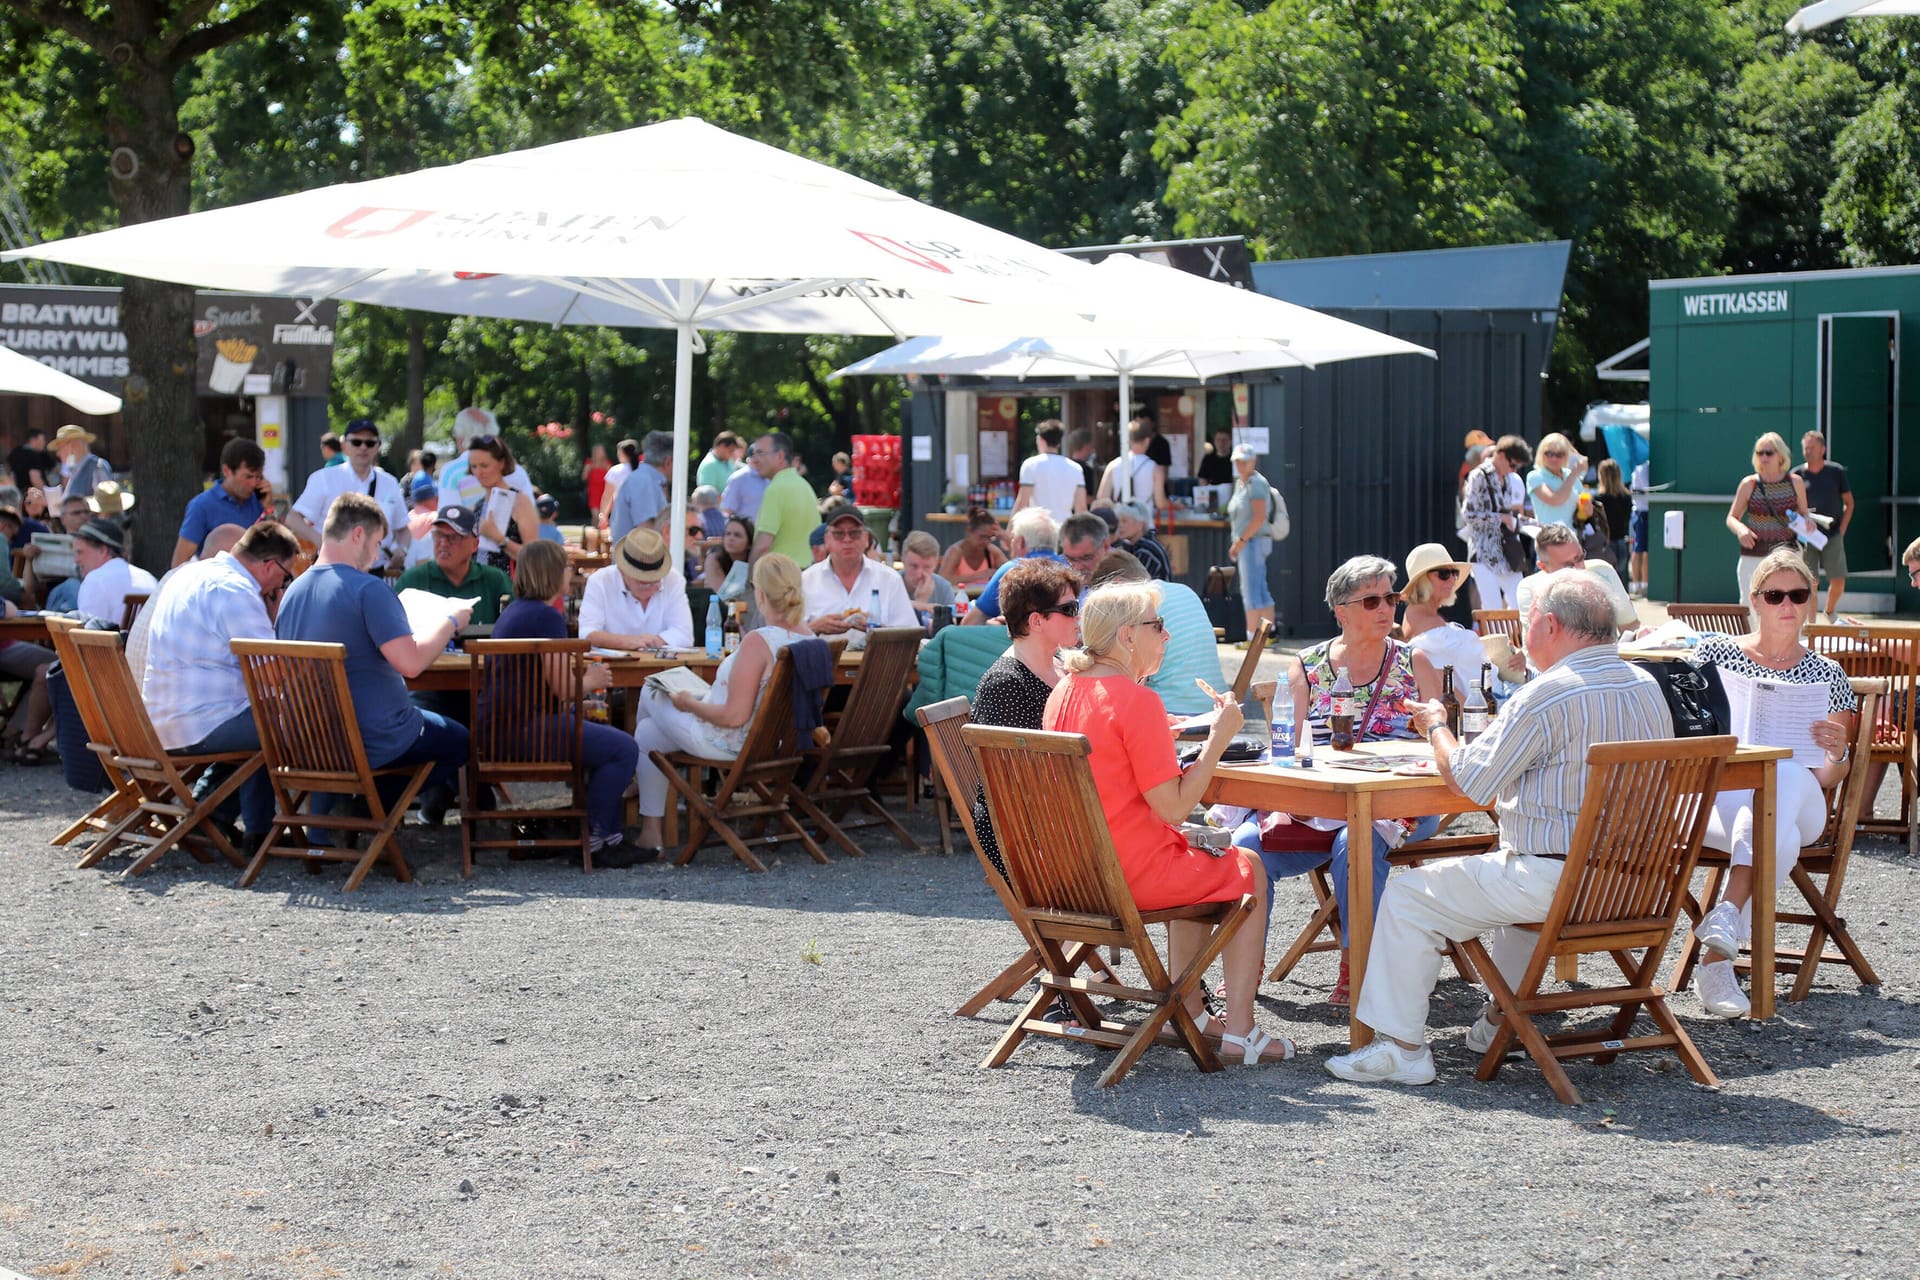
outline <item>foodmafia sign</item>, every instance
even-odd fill
[[[1791,311],[1790,289],[1766,289],[1725,292],[1683,294],[1681,300],[1683,316],[1690,318],[1779,314],[1785,314]]]

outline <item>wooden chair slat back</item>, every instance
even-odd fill
[[[790,652],[783,647],[766,682],[748,729],[746,740],[730,771],[730,781],[746,769],[789,757],[797,759],[794,741],[792,707],[793,666]]]
[[[980,772],[972,749],[962,738],[962,728],[970,722],[970,705],[966,697],[957,697],[916,709],[916,717],[925,733],[935,775],[955,810],[963,815],[966,830],[973,835],[972,806],[980,788]]]
[[[1887,697],[1889,682],[1883,679],[1852,678],[1850,682],[1859,704],[1848,773],[1830,794],[1827,825],[1815,845],[1824,850],[1850,851],[1855,830],[1868,800],[1865,794],[1867,782],[1872,770],[1869,755],[1880,705]]]
[[[1524,647],[1523,628],[1518,610],[1473,610],[1474,630],[1481,636],[1502,635],[1509,639],[1516,649]]]
[[[1672,603],[1667,606],[1667,615],[1672,620],[1682,622],[1701,633],[1713,632],[1734,636],[1750,634],[1752,623],[1750,610],[1744,605],[1732,604],[1692,604]]]
[[[1834,659],[1852,678],[1884,680],[1889,684],[1887,695],[1877,700],[1873,747],[1883,752],[1910,752],[1914,739],[1916,688],[1920,688],[1920,634],[1909,627],[1843,626],[1808,626],[1803,633],[1804,641],[1813,651]]]
[[[1262,619],[1249,639],[1248,650],[1230,688],[1236,701],[1244,701],[1257,672],[1259,661],[1272,635],[1273,625],[1270,620]]]
[[[133,623],[150,598],[151,593],[147,592],[127,593],[123,598],[123,612],[120,625],[123,632],[131,630]]]
[[[871,632],[841,715],[833,730],[832,749],[849,750],[886,743],[908,692],[908,678],[914,669],[924,631],[917,627],[880,628]]]
[[[48,631],[50,640],[64,671],[69,672],[68,689],[91,741],[105,745],[110,743],[110,731],[89,683],[81,673],[81,660],[71,636],[83,628],[77,620],[63,618],[48,618]]]
[[[977,757],[995,832],[1016,900],[1029,912],[1064,912],[1116,918],[1123,934],[1136,938],[1142,930],[1137,911],[1121,872],[1090,766],[1090,745],[1083,735],[999,728],[969,724],[962,728],[962,738]]]
[[[86,683],[107,736],[100,741],[123,756],[159,761],[165,756],[123,654],[121,633],[78,629],[67,634],[79,668],[74,674]]]
[[[241,664],[268,769],[367,777],[368,766],[345,671],[345,645],[331,643],[249,640],[232,640],[231,647]]]
[[[1672,919],[1696,861],[1722,768],[1737,744],[1731,736],[1597,745],[1589,749],[1586,792],[1561,888],[1549,926],[1590,925],[1619,921]]]
[[[566,766],[580,760],[584,726],[584,680],[590,643],[583,639],[532,639],[524,640],[472,640],[465,646],[470,659],[469,690],[475,711],[470,737],[472,763],[483,772],[496,768]],[[555,661],[564,665],[566,696],[555,696],[547,675]]]

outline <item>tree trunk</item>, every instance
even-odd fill
[[[124,409],[129,455],[126,461],[137,486],[144,536],[137,537],[129,553],[135,562],[157,574],[169,568],[180,513],[202,487],[203,430],[197,408],[198,344],[193,332],[194,289],[190,287],[127,276],[123,295],[121,324],[127,336],[129,366]],[[123,40],[109,60],[115,67],[107,130],[111,169],[110,191],[124,226],[187,213],[190,199],[190,153],[183,157],[175,145],[179,132],[172,67],[147,61],[138,32],[121,29]]]
[[[582,356],[576,359],[574,387],[573,439],[579,459],[584,464],[590,457],[591,439],[592,387],[590,367],[586,358]]]
[[[406,400],[407,414],[400,441],[395,451],[401,464],[411,452],[422,447],[424,434],[427,353],[425,338],[425,320],[418,312],[406,312],[407,365],[406,370]]]

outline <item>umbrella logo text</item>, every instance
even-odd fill
[[[326,234],[331,237],[345,239],[366,239],[406,230],[433,215],[434,211],[363,206],[339,219],[326,229]]]

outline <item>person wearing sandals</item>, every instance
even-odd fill
[[[1532,955],[1537,934],[1509,926],[1542,921],[1553,901],[1585,796],[1588,750],[1594,743],[1670,739],[1673,720],[1655,678],[1619,657],[1612,601],[1590,575],[1562,571],[1538,593],[1528,617],[1525,649],[1542,673],[1515,693],[1486,732],[1464,746],[1455,739],[1438,702],[1426,703],[1412,718],[1412,728],[1428,735],[1440,777],[1475,804],[1497,806],[1499,846],[1487,853],[1439,860],[1401,872],[1392,878],[1376,916],[1365,981],[1353,1011],[1377,1035],[1371,1044],[1327,1060],[1328,1073],[1349,1081],[1425,1085],[1436,1079],[1426,1034],[1430,998],[1439,976],[1447,944],[1494,929],[1491,959],[1509,984],[1519,982]],[[1491,1047],[1498,1025],[1490,1005],[1466,1035],[1467,1048],[1481,1054]]]
[[[1218,715],[1198,760],[1182,773],[1163,703],[1141,682],[1159,667],[1166,640],[1158,586],[1149,582],[1105,585],[1090,592],[1081,606],[1082,648],[1063,657],[1067,673],[1048,697],[1042,728],[1087,736],[1091,771],[1109,822],[1118,863],[1139,909],[1146,911],[1253,896],[1259,914],[1267,912],[1267,882],[1256,855],[1232,848],[1219,858],[1189,846],[1178,827],[1201,798],[1225,749],[1244,721],[1239,706],[1229,693],[1217,697]],[[1293,1057],[1296,1046],[1284,1037],[1273,1038],[1254,1025],[1254,998],[1264,961],[1260,934],[1242,927],[1225,946],[1221,958],[1230,992],[1224,1021],[1207,1013],[1197,987],[1186,1003],[1204,1035],[1219,1036],[1224,1062],[1247,1065]],[[1207,927],[1189,920],[1168,923],[1169,965],[1176,974],[1205,943]]]
[[[1811,737],[1826,753],[1826,763],[1815,769],[1785,759],[1777,764],[1774,835],[1776,888],[1785,883],[1802,847],[1817,840],[1827,825],[1826,789],[1839,783],[1847,774],[1856,698],[1845,670],[1832,659],[1812,652],[1802,642],[1801,631],[1818,603],[1817,580],[1800,551],[1790,546],[1773,551],[1755,567],[1748,602],[1756,627],[1750,635],[1706,635],[1688,660],[1696,666],[1710,665],[1745,679],[1828,686],[1827,715],[1812,722]],[[1740,989],[1734,963],[1750,929],[1754,812],[1752,791],[1719,793],[1702,845],[1729,853],[1730,865],[1723,897],[1694,930],[1704,949],[1695,977],[1704,1010],[1714,1017],[1739,1018],[1749,1013],[1749,1001]]]
[[[1283,665],[1287,684],[1265,696],[1292,698],[1296,725],[1326,724],[1332,713],[1332,690],[1340,670],[1345,669],[1361,711],[1354,722],[1355,741],[1383,738],[1402,727],[1413,706],[1441,694],[1441,679],[1424,653],[1392,639],[1395,565],[1377,556],[1358,556],[1340,565],[1328,579],[1325,598],[1342,632],[1336,639],[1309,647]],[[1259,854],[1269,879],[1289,878],[1326,866],[1340,910],[1342,954],[1330,1003],[1347,1004],[1349,980],[1347,946],[1349,833],[1340,825],[1328,845],[1306,835],[1303,823],[1275,822],[1274,815],[1256,814],[1239,823],[1234,844]],[[1374,869],[1372,910],[1376,912],[1389,877],[1388,853],[1406,841],[1427,839],[1439,828],[1437,816],[1394,823],[1391,835],[1377,822],[1370,842]],[[1285,832],[1288,826],[1303,826],[1300,832]]]

